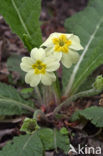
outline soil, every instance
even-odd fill
[[[90,123],[82,124],[74,122],[75,123],[70,123],[68,119],[71,115],[74,112],[79,109],[81,109],[81,110],[90,106],[99,105],[103,106],[102,94],[100,94],[100,95],[88,98],[79,99],[75,102],[71,103],[71,104],[68,108],[64,109],[63,113],[67,114],[67,117],[62,121],[57,121],[55,124],[56,127],[59,128],[62,126],[66,126],[69,131],[70,139],[71,144],[77,149],[78,144],[91,146],[101,146],[103,150],[103,140],[102,133],[96,135],[99,130],[94,126]],[[42,21],[42,25],[41,28],[44,40],[52,33],[55,32],[66,32],[65,28],[64,27],[64,22],[66,18],[71,16],[82,10],[87,6],[88,0],[42,0],[42,8],[40,20]],[[12,33],[9,27],[5,22],[2,16],[0,16],[0,82],[4,82],[8,84],[10,84],[9,78],[11,73],[8,71],[6,62],[7,62],[8,57],[13,53],[17,53],[21,55],[28,55],[26,50],[23,45],[23,44],[17,36],[17,35]],[[13,138],[13,136],[17,136],[21,133],[20,132],[19,130],[21,125],[24,118],[24,116],[19,117],[17,116],[12,116],[14,117],[10,117],[4,122],[0,122],[0,148],[1,148],[5,145],[7,141]],[[60,151],[59,150],[57,154],[53,151],[49,152],[46,152],[45,156],[66,156],[65,154]],[[16,88],[18,82],[17,75],[14,74],[16,73],[12,73],[12,78],[15,83],[13,84]],[[99,73],[101,74],[103,73],[103,69],[102,65],[99,69]],[[69,156],[72,156],[72,154],[69,154]],[[83,154],[81,155],[78,156],[82,156]]]

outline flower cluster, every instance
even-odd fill
[[[41,48],[36,48],[32,49],[30,56],[31,57],[23,57],[20,65],[22,70],[28,73],[26,74],[25,79],[25,80],[28,85],[29,83],[31,87],[33,87],[37,86],[40,82],[44,84],[45,85],[51,85],[56,79],[56,77],[54,73],[60,66],[60,60],[66,68],[70,68],[72,65],[73,64],[77,62],[79,58],[79,54],[77,52],[78,50],[82,50],[83,48],[80,43],[80,40],[78,36],[71,34],[53,33],[49,36],[49,38],[39,47]],[[45,47],[44,49],[42,48]]]

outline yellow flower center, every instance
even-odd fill
[[[45,65],[42,61],[38,60],[37,60],[35,64],[32,65],[32,68],[35,69],[35,71],[34,69],[35,74],[45,74],[46,70],[46,63]]]
[[[58,38],[53,38],[53,41],[52,39],[54,46],[55,44],[55,51],[58,52],[68,53],[69,51],[69,46],[73,43],[71,41],[67,39],[66,35],[60,35],[60,37]]]

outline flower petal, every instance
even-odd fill
[[[53,55],[56,59],[56,60],[60,61],[62,57],[62,52],[54,52],[54,55]]]
[[[56,59],[54,60],[60,61],[62,56],[62,52],[55,52],[54,48],[47,48],[45,49],[46,53],[46,56],[49,57],[54,57]]]
[[[79,37],[75,35],[73,35],[68,39],[70,39],[72,43],[69,48],[73,49],[74,50],[83,50],[83,47],[81,46]]]
[[[35,87],[36,86],[40,83],[41,77],[41,76],[34,73],[34,70],[32,70],[28,72],[25,77],[25,81],[28,85],[29,83],[31,87]]]
[[[41,46],[42,48],[42,46],[49,47],[53,47],[54,45],[52,40],[53,38],[57,38],[62,34],[60,33],[55,32],[51,34],[48,38]]]
[[[73,63],[77,63],[80,57],[80,56],[76,51],[72,51],[74,52],[71,52],[71,56],[72,60]]]
[[[38,50],[38,48],[34,48],[33,50],[32,48],[31,55],[30,53],[32,60],[33,58],[36,62],[36,60],[41,60],[42,61],[45,57],[45,50],[43,48],[39,48]]]
[[[51,85],[53,81],[54,82],[56,79],[56,77],[54,73],[52,71],[51,73],[47,72],[45,73],[47,74],[41,75],[41,82],[45,85]]]
[[[70,39],[70,36],[71,38],[73,34],[65,34],[68,40]]]
[[[62,60],[61,60],[63,64],[66,68],[70,68],[72,65],[72,64],[76,63],[79,59],[79,54],[77,52],[70,50],[69,49],[69,53],[65,54],[66,53],[63,53]]]
[[[32,66],[33,62],[31,58],[29,57],[24,57],[23,56],[22,61],[20,65],[21,69],[26,72],[27,72],[32,69]]]
[[[52,48],[50,47],[45,49],[46,54],[47,58],[48,56],[52,56],[54,52],[53,48],[54,50],[53,46]]]
[[[58,38],[62,35],[66,35],[66,37],[69,37],[73,34],[68,34],[55,32],[51,34],[48,38],[41,46],[42,48],[42,46],[49,47],[53,47],[54,45],[53,41],[51,41],[55,38]]]
[[[46,70],[46,71],[50,72],[55,71],[59,68],[60,64],[58,60],[56,60],[58,59],[52,56],[50,58],[50,56],[46,58],[45,57],[44,63],[47,65]]]

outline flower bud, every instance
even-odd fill
[[[36,120],[35,119],[25,118],[25,119],[22,126],[20,130],[26,132],[28,134],[32,134],[34,131],[39,129],[40,127],[38,125]]]
[[[95,89],[100,90],[102,90],[103,88],[103,79],[102,75],[101,75],[97,76],[97,77],[93,85]]]

